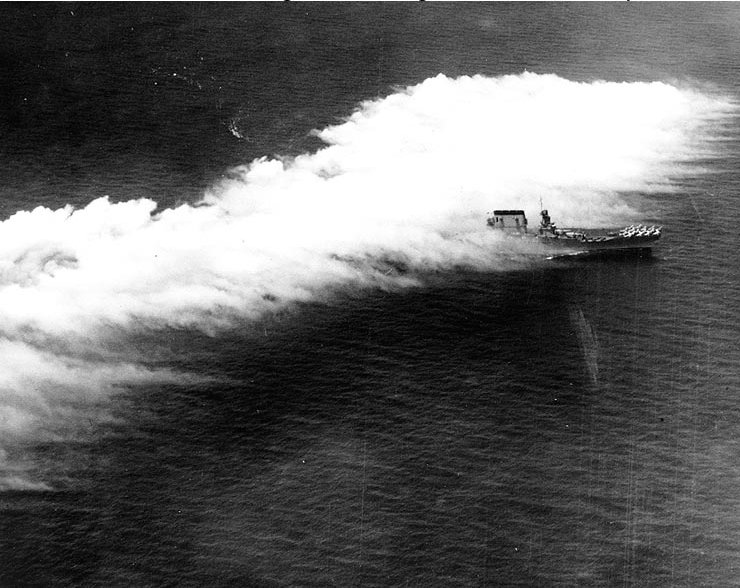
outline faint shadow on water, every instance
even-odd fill
[[[577,344],[558,344],[567,361],[541,357],[540,339],[557,338],[568,313],[558,273],[545,269],[509,275],[429,276],[429,287],[394,293],[341,294],[328,304],[309,305],[214,338],[178,331],[150,342],[154,356],[163,349],[181,370],[217,376],[218,383],[191,388],[157,387],[133,390],[118,401],[121,423],[94,443],[51,453],[76,463],[77,491],[19,496],[11,527],[3,535],[4,549],[17,540],[4,573],[9,580],[22,570],[35,570],[37,577],[85,578],[93,583],[124,582],[167,576],[172,568],[199,581],[256,579],[292,583],[311,576],[316,582],[376,583],[385,575],[397,582],[410,577],[474,576],[485,572],[490,550],[491,502],[483,500],[491,461],[508,460],[497,445],[513,442],[526,454],[538,426],[578,406],[582,377],[571,374],[570,363],[579,356]],[[477,550],[477,559],[439,557],[452,545]]]
[[[666,579],[665,544],[628,543],[644,537],[634,491],[641,489],[648,468],[665,468],[662,455],[644,464],[635,454],[634,435],[655,437],[654,452],[667,441],[652,429],[656,408],[637,395],[646,372],[628,362],[655,345],[631,327],[644,319],[633,302],[653,299],[659,262],[637,258],[586,264],[560,261],[504,274],[463,274],[428,276],[424,287],[398,292],[344,292],[323,303],[309,304],[214,337],[179,330],[139,340],[153,358],[187,372],[215,376],[212,384],[144,387],[130,390],[117,401],[118,423],[98,440],[77,448],[77,480],[70,492],[3,496],[13,506],[0,539],[6,563],[1,577],[10,582],[31,571],[36,577],[99,585],[173,581],[181,585],[391,584],[420,583],[539,585],[557,583],[611,584],[625,576]],[[678,485],[669,479],[639,506],[654,512],[674,496]]]

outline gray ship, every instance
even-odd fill
[[[619,251],[649,249],[661,236],[662,226],[631,225],[618,231],[599,233],[592,231],[588,233],[575,229],[560,229],[552,221],[547,210],[542,209],[541,214],[541,222],[537,233],[529,233],[526,216],[523,210],[495,210],[487,217],[487,224],[495,229],[517,233],[535,238],[547,246],[565,252],[580,253],[608,251],[612,250]]]

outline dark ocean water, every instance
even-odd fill
[[[670,177],[671,189],[617,194],[666,231],[654,255],[588,260],[534,260],[500,268],[450,263],[427,269],[390,262],[416,285],[338,286],[268,313],[234,312],[223,325],[167,323],[104,319],[105,338],[82,328],[67,339],[36,315],[2,328],[2,344],[21,342],[48,355],[0,382],[0,585],[5,586],[566,586],[731,586],[740,584],[740,277],[738,258],[740,130],[732,117],[713,135],[714,151],[696,158],[703,169]],[[740,92],[740,8],[733,5],[442,5],[64,4],[3,6],[0,30],[0,217],[37,207],[83,206],[105,194],[113,203],[151,197],[161,209],[198,201],[209,187],[233,177],[230,169],[259,157],[314,152],[321,144],[310,131],[338,123],[361,103],[435,76],[553,74],[574,81],[665,82],[737,99]],[[110,378],[122,361],[175,377]],[[32,284],[3,275],[2,288]],[[42,241],[46,225],[29,225]]]

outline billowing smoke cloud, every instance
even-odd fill
[[[328,286],[350,282],[375,284],[384,274],[382,260],[398,260],[413,268],[444,267],[464,263],[482,267],[497,263],[490,252],[503,246],[485,228],[485,212],[495,207],[524,207],[535,217],[540,196],[561,221],[583,225],[606,222],[632,213],[619,198],[619,192],[664,190],[709,148],[708,121],[716,120],[730,107],[724,101],[664,84],[575,83],[553,76],[527,74],[498,78],[468,77],[452,80],[442,75],[379,100],[364,103],[347,121],[316,133],[328,147],[292,160],[260,160],[234,171],[233,178],[208,193],[201,206],[186,205],[154,214],[155,202],[142,200],[114,204],[100,198],[81,210],[40,208],[15,215],[0,225],[0,324],[10,337],[29,329],[55,334],[88,333],[102,324],[128,325],[134,319],[157,325],[207,325],[230,313],[255,315],[283,301],[309,299]]]
[[[255,317],[287,303],[318,298],[331,288],[346,286],[397,287],[416,282],[420,271],[465,265],[489,271],[502,267],[500,254],[512,246],[485,227],[485,212],[497,207],[524,208],[534,220],[540,197],[562,225],[613,225],[637,214],[620,195],[670,190],[674,179],[696,171],[696,163],[718,149],[713,134],[735,107],[731,102],[708,93],[657,83],[576,83],[551,75],[524,74],[497,78],[440,76],[362,105],[344,122],[317,132],[327,147],[292,159],[261,159],[232,171],[230,179],[213,188],[200,203],[157,212],[155,202],[144,199],[115,204],[102,197],[81,210],[40,208],[15,214],[0,225],[0,357],[6,373],[0,381],[0,439],[25,427],[38,413],[19,401],[52,380],[64,380],[66,390],[76,388],[75,369],[47,350],[48,341],[96,341],[104,330],[180,326],[211,330],[228,325],[234,317]],[[114,381],[142,377],[139,368],[114,363],[100,378],[103,388]]]

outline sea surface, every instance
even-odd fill
[[[0,456],[0,586],[740,586],[740,122],[740,7],[733,4],[482,4],[36,3],[0,6]],[[665,227],[653,255],[548,259],[544,252],[504,241],[484,228],[487,209],[524,207],[534,227],[541,197],[556,222],[620,226],[640,221]]]

